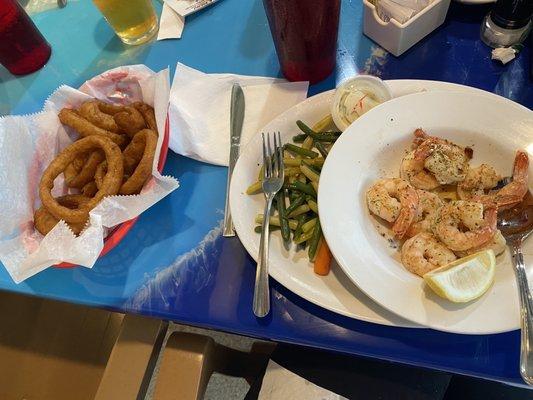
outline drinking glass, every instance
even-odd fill
[[[51,54],[51,48],[35,25],[23,9],[16,0],[0,0],[0,64],[4,65],[12,74],[19,75],[29,74],[41,68],[48,60]]]
[[[336,50],[340,8],[340,0],[263,0],[263,2],[282,71],[287,80],[296,81],[307,80],[313,83],[323,80],[332,72],[335,66]]]
[[[158,27],[158,20],[151,0],[92,0],[112,28],[123,42],[129,45],[138,45],[147,42],[157,33]]]

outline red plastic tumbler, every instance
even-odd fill
[[[16,0],[0,0],[0,64],[4,65],[12,74],[19,75],[29,74],[41,68],[48,60],[51,54],[51,48],[24,10]]]
[[[340,0],[263,0],[264,7],[266,12],[275,46],[283,74],[288,80],[295,81],[307,80],[313,83],[323,80],[332,72],[335,66],[336,50],[340,8]]]

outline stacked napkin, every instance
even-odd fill
[[[419,12],[431,4],[433,0],[375,0],[375,4],[378,15],[383,21],[388,22],[390,19],[394,19],[400,23],[405,23]]]
[[[162,11],[160,18],[160,25],[157,40],[171,39],[176,38],[181,38],[182,33],[185,26],[185,17],[202,9],[218,1],[219,0],[164,0]]]
[[[278,115],[307,98],[308,82],[288,82],[283,79],[225,74],[207,74],[178,63],[176,69],[170,95],[169,106],[169,120],[172,132],[168,146],[176,153],[212,164],[228,166],[229,157],[230,137],[230,101],[232,84],[237,83],[242,86],[245,97],[245,115],[241,140],[241,146],[245,145],[252,136],[260,132],[261,128]]]

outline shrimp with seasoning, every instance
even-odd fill
[[[465,251],[457,251],[453,252],[460,258],[482,251],[492,249],[496,257],[497,256],[503,253],[507,247],[506,240],[498,229],[492,239],[488,242],[479,247],[470,249]]]
[[[400,178],[390,178],[386,179],[382,179],[378,181],[368,189],[366,195],[368,207],[370,212],[387,221],[393,224],[392,231],[397,238],[402,238],[417,215],[418,201],[418,197],[415,189],[406,181]]]
[[[459,200],[453,201],[445,205],[440,209],[433,229],[436,237],[446,245],[450,250],[457,251],[463,251],[479,247],[491,240],[496,232],[497,214],[497,207],[493,204],[484,205],[481,203],[470,201]]]
[[[475,198],[476,201],[479,201],[485,204],[495,203],[499,210],[509,209],[521,202],[529,189],[528,184],[529,162],[528,154],[521,150],[516,153],[513,170],[513,181],[494,193],[486,195],[482,195]]]
[[[501,178],[501,176],[497,173],[493,167],[487,164],[482,164],[477,167],[469,169],[464,180],[457,185],[457,192],[460,199],[467,200],[484,195],[487,191],[496,187]]]
[[[435,269],[448,264],[457,258],[454,253],[450,250],[434,236],[430,233],[426,232],[422,232],[407,240],[405,242],[401,250],[401,260],[406,269],[415,274],[421,276]]]
[[[419,202],[417,215],[414,222],[411,225],[406,233],[406,237],[412,237],[422,232],[432,232],[432,228],[439,210],[444,204],[440,197],[434,193],[417,189],[416,191],[418,196]]]
[[[414,132],[416,137],[413,142],[417,147],[402,160],[401,169],[401,176],[418,189],[429,190],[435,189],[442,185],[453,184],[464,180],[468,166],[469,158],[465,149],[447,140],[440,138],[426,135],[424,131],[418,130]]]

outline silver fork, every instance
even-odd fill
[[[256,274],[253,304],[253,311],[256,316],[263,317],[269,313],[270,309],[270,297],[269,292],[268,269],[269,237],[269,220],[272,203],[276,194],[282,187],[284,180],[283,147],[281,144],[280,133],[272,135],[274,138],[274,151],[272,151],[270,135],[262,133],[263,145],[263,156],[264,174],[262,183],[262,187],[266,201],[263,215],[263,219],[260,242],[258,262],[256,270]]]

